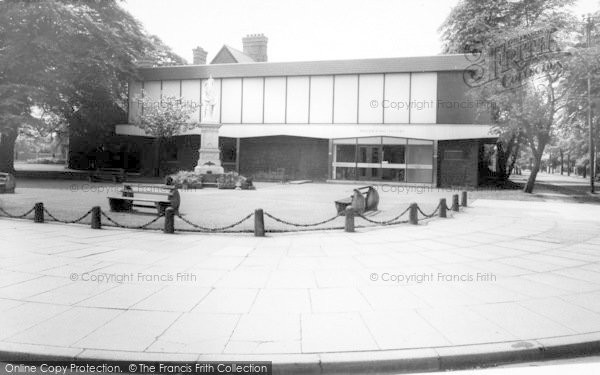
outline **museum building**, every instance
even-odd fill
[[[201,105],[203,83],[212,76],[217,99],[213,116],[219,124],[219,145],[223,167],[260,180],[310,180],[382,181],[439,186],[460,185],[477,186],[488,165],[484,157],[486,145],[493,145],[497,138],[491,131],[489,112],[480,109],[487,103],[472,99],[463,77],[472,62],[464,55],[297,62],[267,62],[267,38],[260,33],[243,38],[244,52],[224,45],[210,64],[206,64],[206,52],[199,47],[194,50],[194,64],[184,66],[152,67],[139,66],[141,80],[129,83],[128,124],[117,125],[115,131],[121,143],[126,144],[129,151],[139,155],[136,167],[143,171],[156,167],[150,150],[152,139],[135,125],[144,108],[139,100],[143,95],[159,102],[163,96],[182,97],[186,103]],[[197,163],[200,144],[200,128],[175,136],[161,163],[170,171],[193,170]],[[203,111],[198,107],[191,121],[202,122]]]

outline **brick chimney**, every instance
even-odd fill
[[[204,65],[206,64],[207,56],[207,51],[206,51],[202,48],[198,46],[198,47],[194,48],[193,51],[193,64],[196,65]]]
[[[268,60],[267,55],[267,46],[268,38],[262,34],[250,34],[242,39],[243,47],[243,52],[253,58],[257,62],[265,62]]]

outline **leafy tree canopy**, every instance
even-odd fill
[[[0,131],[2,135],[0,146],[0,170],[12,170],[12,149],[16,135],[27,125],[34,127],[45,121],[45,116],[34,116],[35,113],[52,114],[63,119],[62,125],[73,125],[73,130],[86,129],[88,123],[94,123],[103,130],[111,128],[115,121],[124,117],[127,100],[126,93],[127,82],[136,75],[135,61],[151,59],[156,65],[179,64],[186,62],[173,53],[155,36],[148,35],[137,20],[127,12],[114,0],[91,0],[74,2],[66,0],[27,1],[6,0],[0,2]]]

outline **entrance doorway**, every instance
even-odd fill
[[[433,141],[392,137],[365,137],[359,138],[333,139],[333,175],[335,179],[344,180],[363,180],[378,181],[376,180],[415,183],[433,183]]]
[[[378,145],[370,145],[366,146],[359,146],[358,151],[358,161],[357,165],[358,171],[358,175],[359,179],[370,180],[375,180],[381,178],[381,161],[382,147]]]

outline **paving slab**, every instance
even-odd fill
[[[478,200],[451,218],[426,221],[417,226],[402,225],[382,228],[362,228],[351,234],[340,231],[272,234],[264,238],[240,235],[143,232],[109,228],[97,232],[85,226],[0,219],[0,232],[10,243],[0,249],[0,355],[125,359],[272,359],[280,371],[359,372],[367,368],[387,372],[409,369],[422,371],[458,368],[487,361],[502,362],[600,351],[600,218],[600,207],[588,204]]]

